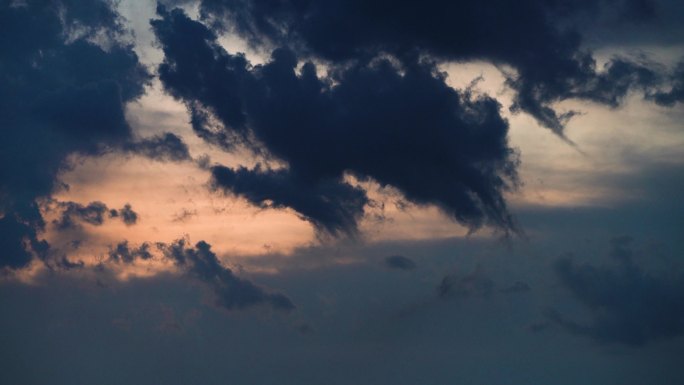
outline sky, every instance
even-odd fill
[[[673,0],[468,0],[456,1],[268,0],[0,0],[0,384],[355,384],[681,384],[684,347],[684,27],[684,2]]]

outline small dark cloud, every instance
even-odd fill
[[[97,202],[91,202],[85,206],[75,202],[61,202],[57,205],[63,210],[59,219],[53,221],[53,223],[57,229],[62,230],[79,227],[78,226],[77,220],[83,222],[96,226],[102,225],[109,211],[107,207],[104,203],[95,201]]]
[[[442,299],[463,299],[473,297],[478,297],[489,298],[493,292],[495,285],[493,281],[487,276],[482,267],[478,266],[472,273],[465,275],[451,274],[444,277],[437,288],[438,297]]]
[[[296,308],[289,298],[282,294],[269,292],[250,281],[237,276],[220,262],[208,243],[201,241],[192,246],[184,238],[171,243],[156,243],[155,248],[161,253],[161,257],[173,262],[180,271],[208,286],[216,296],[216,304],[228,310],[239,310],[258,305],[268,305],[277,310],[288,312]],[[110,261],[117,263],[132,264],[139,260],[148,260],[154,257],[150,243],[143,243],[136,247],[130,246],[127,240],[110,247],[108,255]]]
[[[143,243],[136,248],[130,248],[127,241],[123,241],[110,248],[108,255],[111,261],[127,263],[132,263],[138,259],[147,260],[153,257],[150,251],[150,243]]]
[[[684,334],[684,273],[673,271],[656,274],[636,265],[627,251],[627,244],[632,240],[627,238],[618,238],[613,240],[613,249],[611,253],[618,258],[616,266],[596,266],[588,264],[578,264],[568,257],[559,259],[555,264],[554,268],[562,284],[591,312],[592,320],[588,323],[583,323],[572,320],[557,312],[549,312],[549,319],[573,333],[589,337],[600,343],[620,343],[635,346],[641,346],[653,341],[670,339]]]
[[[266,304],[277,310],[290,311],[296,308],[290,299],[280,293],[270,293],[247,280],[235,276],[231,270],[222,265],[208,243],[200,240],[194,247],[187,244],[185,240],[181,239],[170,244],[158,244],[165,257],[173,261],[181,269],[194,278],[199,280],[208,285],[216,295],[217,305],[229,310],[243,309],[257,305]]]
[[[102,225],[107,217],[112,218],[120,218],[126,225],[130,226],[136,224],[138,218],[137,214],[132,208],[130,204],[125,204],[124,207],[118,210],[114,209],[109,209],[106,204],[96,201],[85,205],[74,202],[57,202],[57,208],[62,210],[59,219],[53,220],[53,224],[60,231],[77,228],[80,226],[79,222],[87,223],[94,226],[98,226]]]
[[[138,216],[136,212],[132,210],[132,208],[130,204],[125,204],[123,208],[119,210],[118,214],[126,225],[130,226],[136,224],[138,219]]]
[[[527,292],[531,290],[531,288],[527,283],[520,281],[516,281],[515,283],[508,287],[500,289],[500,292],[508,294],[523,293]]]
[[[414,270],[417,266],[415,262],[411,259],[407,257],[399,255],[387,256],[389,257],[384,258],[384,265],[388,267],[393,269],[406,270]]]

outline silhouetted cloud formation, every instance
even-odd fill
[[[118,211],[110,210],[110,215],[113,217],[120,217],[125,224],[129,226],[134,225],[138,220],[138,214],[134,211],[130,204],[126,203],[123,208]]]
[[[107,217],[112,218],[120,218],[127,225],[134,225],[137,221],[138,216],[130,204],[125,204],[124,207],[118,210],[114,209],[109,209],[103,202],[96,201],[84,206],[75,202],[59,202],[58,206],[62,211],[59,218],[52,221],[58,230],[64,230],[72,228],[76,228],[80,225],[76,221],[84,222],[96,226],[102,225]]]
[[[417,266],[415,262],[411,259],[407,257],[399,255],[392,255],[394,256],[389,256],[384,259],[384,264],[388,267],[395,269],[406,270],[414,270]]]
[[[238,142],[286,162],[287,170],[213,168],[213,186],[227,188],[259,205],[292,208],[320,229],[334,234],[356,232],[356,222],[368,200],[363,191],[346,183],[345,172],[362,180],[372,178],[382,185],[390,185],[400,190],[408,200],[418,204],[435,204],[454,219],[474,230],[487,224],[507,232],[516,229],[502,193],[517,184],[517,156],[507,143],[508,123],[499,113],[500,105],[491,97],[474,95],[469,91],[459,92],[448,86],[433,62],[417,58],[399,64],[383,58],[361,61],[342,68],[333,68],[327,77],[319,77],[312,62],[300,63],[292,50],[280,48],[273,51],[270,62],[262,66],[253,66],[241,55],[228,53],[218,43],[216,34],[202,24],[190,19],[180,10],[167,11],[161,6],[158,11],[161,18],[151,23],[166,57],[159,68],[160,79],[169,93],[186,104],[191,113],[194,130],[206,140],[229,149]]]
[[[104,223],[105,215],[109,211],[106,205],[101,202],[92,202],[85,206],[75,202],[60,202],[59,205],[63,210],[58,220],[52,221],[58,229],[62,229],[72,228],[77,226],[76,219],[92,225],[101,225]],[[115,209],[113,212],[117,213]]]
[[[567,257],[559,259],[555,265],[555,270],[564,286],[583,304],[589,309],[592,315],[592,321],[588,324],[577,322],[567,318],[556,311],[549,312],[549,318],[571,332],[590,337],[600,343],[620,343],[638,346],[652,341],[672,338],[684,334],[684,276],[681,272],[673,271],[656,275],[636,265],[632,259],[631,251],[627,248],[632,239],[625,237],[614,239],[611,255],[616,258],[618,265],[614,267],[577,264]]]
[[[0,168],[0,220],[4,228],[0,253],[0,266],[21,267],[29,263],[33,256],[44,256],[49,245],[38,240],[37,235],[45,226],[36,202],[36,198],[49,196],[55,186],[55,177],[69,154],[98,154],[103,143],[114,147],[130,139],[130,130],[124,116],[124,104],[141,96],[149,76],[129,44],[122,40],[124,29],[111,1],[88,1],[60,0],[55,1],[3,1],[0,5],[0,20],[5,38],[0,39],[0,59],[3,75],[0,79],[0,126],[4,127],[0,148],[0,163],[13,166]]]
[[[290,299],[281,294],[268,292],[249,281],[235,276],[231,270],[222,265],[208,243],[201,241],[194,246],[188,245],[186,241],[182,239],[169,244],[157,244],[165,257],[175,262],[176,266],[193,277],[210,286],[216,295],[218,305],[229,310],[240,309],[262,304],[267,304],[277,310],[290,311],[296,308]]]
[[[359,0],[336,0],[323,2],[310,0],[261,1],[249,0],[201,0],[200,7],[201,19],[220,30],[235,31],[257,46],[293,46],[304,56],[320,58],[334,65],[373,58],[380,54],[389,54],[406,64],[414,61],[416,56],[427,54],[439,60],[485,60],[497,65],[510,67],[507,84],[516,91],[513,109],[530,113],[541,124],[564,138],[564,124],[575,112],[558,113],[552,108],[553,103],[570,98],[580,98],[615,106],[632,89],[646,91],[659,84],[661,75],[655,67],[635,60],[614,57],[603,68],[599,68],[590,52],[583,47],[579,24],[585,27],[593,22],[610,20],[614,23],[656,22],[660,8],[653,0],[588,0],[584,1],[542,0],[507,1],[503,0],[445,2],[440,0],[416,1],[396,1],[390,6],[383,2]]]
[[[138,259],[147,260],[152,258],[153,256],[150,251],[150,243],[143,243],[137,247],[129,247],[128,241],[123,241],[110,248],[108,255],[110,260],[117,262],[132,263]]]
[[[169,133],[135,142],[125,116],[125,105],[141,96],[151,77],[136,55],[120,15],[116,11],[117,2],[109,0],[39,0],[35,1],[3,1],[0,5],[0,20],[5,38],[0,39],[0,59],[3,75],[0,79],[0,126],[5,127],[0,145],[0,163],[13,166],[0,169],[0,221],[5,230],[0,253],[0,267],[7,266],[18,268],[27,265],[33,256],[44,257],[50,246],[38,239],[45,226],[36,199],[49,197],[57,186],[55,179],[59,171],[66,167],[65,161],[68,155],[99,155],[113,150],[137,153],[154,159],[175,161],[189,159],[187,148],[180,138]],[[132,210],[116,211],[128,225],[135,223],[137,216]],[[80,219],[97,221],[104,213],[96,214],[93,210],[93,216]]]

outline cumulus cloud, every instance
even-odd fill
[[[205,140],[229,149],[238,144],[247,145],[256,152],[286,162],[286,169],[214,167],[212,185],[239,194],[259,206],[290,207],[325,232],[353,234],[368,199],[363,191],[348,184],[345,179],[347,172],[362,180],[371,178],[381,184],[396,187],[412,203],[436,205],[455,220],[473,229],[488,225],[508,232],[517,229],[503,197],[504,191],[517,187],[517,153],[507,144],[508,123],[501,115],[499,102],[487,96],[475,96],[469,91],[460,92],[448,86],[434,62],[416,57],[398,64],[387,58],[373,58],[331,70],[327,76],[318,76],[316,66],[310,62],[301,63],[293,51],[286,48],[275,49],[266,65],[252,66],[243,55],[226,52],[217,41],[217,35],[204,24],[190,19],[179,9],[169,11],[160,6],[159,19],[151,22],[165,56],[159,70],[160,79],[169,93],[186,104],[192,116],[193,129]]]

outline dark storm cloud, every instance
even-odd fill
[[[261,304],[267,304],[277,310],[290,311],[296,308],[290,299],[280,293],[269,293],[247,280],[238,277],[229,269],[222,265],[208,243],[201,241],[194,246],[188,245],[186,241],[182,239],[170,244],[158,244],[165,257],[175,262],[176,266],[185,271],[191,276],[207,284],[214,292],[217,298],[217,304],[229,310],[242,309]]]
[[[390,268],[404,270],[414,270],[417,266],[415,262],[411,259],[407,257],[399,255],[387,256],[383,261],[385,265]]]
[[[167,11],[159,7],[160,19],[151,23],[166,57],[159,68],[159,76],[167,91],[189,107],[195,131],[206,140],[227,148],[239,143],[286,162],[287,170],[213,168],[213,185],[231,190],[258,205],[279,207],[288,206],[322,230],[334,233],[355,233],[357,220],[368,200],[363,192],[344,181],[344,173],[350,173],[362,180],[369,178],[398,189],[414,204],[435,204],[454,219],[474,230],[486,224],[507,232],[516,229],[503,197],[504,191],[517,185],[517,156],[507,143],[508,122],[499,114],[500,105],[492,98],[454,90],[445,83],[445,77],[431,61],[415,58],[399,63],[383,58],[362,61],[331,70],[329,76],[320,78],[313,63],[300,63],[291,49],[274,49],[270,61],[262,66],[253,66],[241,55],[228,54],[218,43],[216,35],[201,23],[191,20],[180,10]]]
[[[3,129],[0,144],[0,208],[3,231],[0,265],[18,268],[26,265],[32,257],[44,255],[48,244],[38,241],[37,235],[45,226],[35,199],[48,197],[55,186],[55,176],[65,166],[64,161],[69,154],[98,154],[104,145],[116,146],[130,139],[130,130],[124,116],[124,105],[141,95],[149,76],[133,51],[132,46],[120,39],[124,32],[118,15],[109,1],[37,0],[24,2],[4,1],[0,3],[0,23],[2,30],[0,41],[0,65],[3,75],[0,79],[0,125]]]
[[[671,271],[657,275],[635,264],[628,246],[631,239],[623,237],[614,240],[611,255],[617,258],[618,265],[614,267],[585,264],[577,264],[569,257],[559,259],[555,265],[555,270],[563,285],[591,312],[592,320],[589,324],[574,321],[555,311],[549,312],[549,318],[571,332],[587,336],[601,343],[620,343],[636,346],[640,346],[652,341],[673,338],[684,334],[684,274],[677,271]]]
[[[64,230],[72,228],[76,228],[79,226],[78,222],[84,222],[96,226],[102,225],[107,217],[112,218],[120,218],[127,225],[134,225],[137,221],[138,215],[132,208],[130,204],[125,204],[124,207],[118,210],[114,209],[110,209],[102,202],[94,201],[85,206],[75,202],[59,202],[58,206],[62,211],[59,218],[52,222],[58,230]]]
[[[383,52],[391,54],[401,60],[411,60],[416,55],[427,54],[439,59],[459,61],[470,60],[483,60],[512,67],[515,72],[508,75],[508,83],[516,92],[513,109],[530,113],[541,124],[563,137],[564,124],[575,112],[559,113],[552,108],[553,103],[570,98],[580,98],[614,106],[632,89],[649,89],[659,82],[659,75],[655,68],[636,61],[614,58],[603,68],[598,68],[592,54],[581,47],[583,38],[579,30],[593,24],[630,24],[657,23],[661,6],[654,0],[588,0],[584,1],[538,0],[511,1],[501,0],[448,2],[442,0],[383,2],[361,0],[305,1],[203,0],[199,8],[203,19],[220,29],[236,31],[256,46],[294,46],[301,53],[336,63],[367,59]]]

